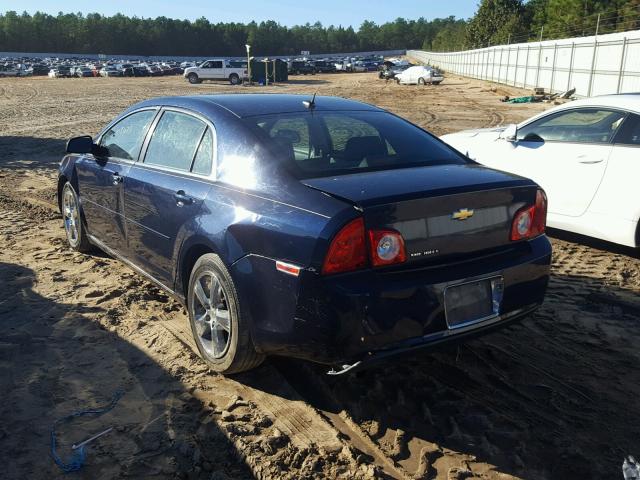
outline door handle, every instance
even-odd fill
[[[178,190],[174,195],[175,200],[176,198],[176,204],[178,207],[182,207],[186,205],[191,205],[193,202],[193,198],[186,194],[183,190]]]
[[[579,163],[584,164],[595,164],[603,162],[603,159],[594,159],[592,160],[580,160]]]
[[[116,186],[121,183],[122,183],[123,179],[123,177],[121,176],[116,172],[112,174],[112,182],[114,186]]]

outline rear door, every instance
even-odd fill
[[[214,61],[210,61],[210,72],[211,78],[217,79],[221,79],[225,78],[225,74],[224,63],[222,60],[218,60]]]
[[[125,181],[125,211],[128,233],[128,257],[167,287],[171,287],[176,255],[180,246],[180,239],[195,227],[194,220],[211,186],[211,176],[215,147],[215,132],[211,123],[186,111],[166,108],[162,111],[144,148],[143,159],[132,167]]]
[[[604,108],[578,108],[549,115],[527,125],[518,130],[517,143],[496,142],[497,149],[501,143],[510,153],[499,155],[483,163],[490,166],[511,172],[533,179],[545,189],[549,203],[549,213],[572,217],[581,216],[588,208],[598,189],[604,176],[612,149],[611,141],[625,117],[626,113]]]
[[[103,133],[98,142],[108,152],[108,156],[100,157],[86,155],[76,163],[76,168],[80,198],[89,233],[94,236],[108,247],[118,251],[125,249],[126,241],[126,229],[123,214],[123,181],[128,173],[132,164],[137,160],[145,137],[152,122],[157,113],[157,109],[145,109],[133,113],[120,120]]]

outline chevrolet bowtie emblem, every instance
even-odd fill
[[[474,210],[466,209],[468,208],[464,208],[457,211],[452,214],[452,219],[462,221],[467,219],[473,216],[474,214]]]

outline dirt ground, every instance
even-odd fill
[[[179,478],[215,480],[252,478],[545,479],[620,479],[623,455],[640,455],[640,299],[639,253],[592,240],[551,232],[554,249],[553,274],[546,302],[537,314],[516,326],[451,349],[404,359],[337,379],[326,378],[323,368],[297,361],[273,358],[254,372],[227,378],[211,373],[193,351],[185,313],[180,306],[118,261],[101,254],[81,255],[67,249],[61,219],[54,207],[56,171],[67,137],[94,133],[128,105],[154,96],[232,92],[315,92],[362,100],[389,109],[438,134],[523,120],[549,105],[509,105],[498,102],[501,96],[527,94],[517,89],[451,76],[439,87],[400,86],[377,79],[375,74],[336,74],[293,78],[290,83],[268,87],[236,87],[212,83],[191,86],[181,77],[153,79],[0,79],[0,458],[6,479],[63,477],[50,456],[51,430],[55,420],[79,410],[107,405],[115,392],[124,392],[114,409],[100,417],[82,417],[56,427],[58,453],[68,461],[71,445],[111,426],[115,429],[89,446],[83,469],[71,478]]]

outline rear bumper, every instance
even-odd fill
[[[416,268],[410,271],[366,271],[326,277],[305,270],[297,278],[276,272],[271,259],[247,257],[235,265],[231,275],[237,276],[241,300],[248,297],[251,311],[253,340],[258,350],[266,354],[289,356],[326,364],[347,363],[367,359],[371,361],[462,340],[514,322],[529,314],[542,303],[548,282],[551,251],[549,240],[544,235],[527,243],[526,250],[518,252],[517,256],[495,256],[455,265]],[[504,280],[504,292],[499,315],[464,327],[450,329],[446,322],[444,310],[444,290],[451,285],[500,275]],[[253,286],[257,279],[261,287]],[[270,280],[258,280],[267,276]]]

